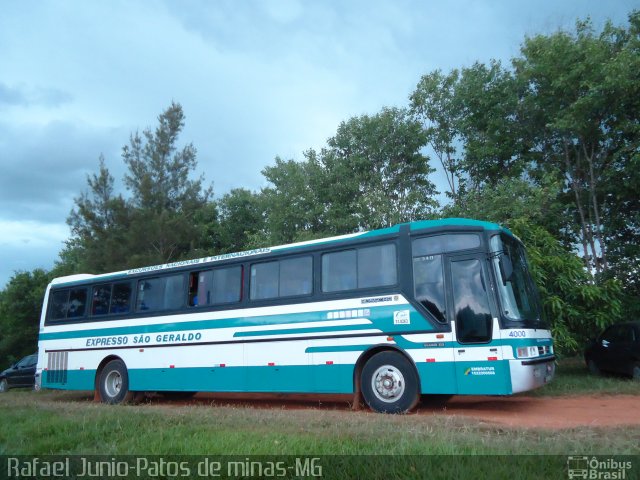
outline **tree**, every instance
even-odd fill
[[[37,350],[37,346],[40,318],[44,295],[50,277],[43,269],[36,269],[31,272],[18,272],[13,275],[4,290],[0,291],[0,329],[3,333],[0,337],[0,363],[4,365],[14,362],[20,358]]]
[[[265,226],[264,214],[265,207],[261,195],[243,188],[235,188],[223,196],[217,203],[219,211],[219,223],[215,235],[215,243],[219,252],[224,253],[237,252],[254,248],[253,242],[257,235],[264,234]]]
[[[460,164],[463,156],[458,153],[461,141],[460,123],[462,119],[458,101],[459,95],[456,90],[459,80],[459,71],[455,69],[445,76],[439,69],[423,76],[410,97],[411,112],[423,125],[424,132],[428,143],[438,159],[446,176],[449,189],[447,194],[455,204],[461,180],[462,171]]]
[[[131,223],[131,210],[121,195],[114,195],[114,179],[105,165],[104,158],[101,154],[99,161],[99,173],[86,176],[90,192],[85,192],[75,199],[76,206],[72,210],[67,220],[72,232],[72,238],[66,242],[66,246],[61,255],[61,259],[69,264],[74,263],[71,273],[83,271],[99,273],[126,268],[130,255],[128,237],[129,228]]]
[[[158,125],[154,131],[146,129],[141,136],[137,133],[131,135],[129,144],[123,148],[122,158],[129,169],[123,180],[131,195],[126,201],[121,194],[114,194],[114,179],[106,167],[104,157],[100,156],[99,173],[88,176],[89,191],[78,197],[68,219],[73,234],[60,256],[59,269],[68,273],[81,271],[99,273],[173,261],[195,252],[210,253],[213,246],[211,229],[215,227],[217,211],[215,205],[209,201],[212,189],[202,189],[203,177],[192,179],[191,174],[197,168],[196,149],[190,144],[178,149],[177,142],[184,125],[184,115],[179,104],[173,103],[158,118]]]
[[[143,132],[144,140],[138,133],[131,135],[130,144],[123,148],[122,157],[129,170],[124,179],[128,190],[133,194],[130,203],[133,208],[133,215],[130,233],[132,242],[131,251],[131,262],[136,265],[170,262],[179,258],[195,247],[194,243],[200,236],[194,221],[196,213],[207,204],[212,188],[202,190],[203,176],[192,180],[189,175],[197,168],[196,149],[191,143],[179,150],[177,140],[184,126],[184,116],[181,105],[173,103],[158,118],[158,125],[154,131],[147,129]]]
[[[313,152],[305,152],[306,160],[302,162],[291,160],[285,161],[276,156],[275,165],[263,168],[262,174],[270,184],[261,190],[260,201],[264,209],[266,220],[265,227],[269,244],[281,244],[313,238],[324,231],[324,210],[320,196],[320,189],[325,173],[315,159]]]
[[[316,162],[322,172],[319,197],[323,205],[324,227],[332,233],[339,234],[361,230],[387,227],[398,223],[431,217],[438,204],[434,198],[437,191],[428,176],[434,171],[429,164],[429,158],[420,153],[427,141],[426,136],[420,125],[405,109],[385,108],[374,116],[363,115],[341,123],[335,136],[328,140],[328,146],[319,153],[309,152],[309,157]]]

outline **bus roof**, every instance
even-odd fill
[[[462,218],[446,218],[435,220],[420,220],[396,225],[382,229],[361,232],[294,243],[206,257],[126,270],[96,275],[88,274],[79,274],[56,278],[52,280],[51,285],[56,285],[74,283],[80,283],[90,279],[99,280],[115,279],[134,274],[158,271],[174,268],[218,262],[237,258],[252,257],[258,255],[289,250],[307,246],[336,243],[349,239],[360,239],[380,237],[399,233],[402,226],[408,225],[411,232],[433,229],[445,229],[449,227],[472,228],[493,231],[502,231],[514,237],[510,230],[498,224],[484,221]]]

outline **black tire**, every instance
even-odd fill
[[[134,393],[129,391],[128,371],[124,362],[118,358],[107,363],[100,373],[98,387],[102,403],[110,404],[121,404],[131,402],[135,397]]]
[[[589,370],[590,373],[594,375],[601,375],[601,370],[593,359],[592,360],[591,358],[587,360],[587,366]]]
[[[399,353],[391,351],[386,351],[376,354],[368,360],[362,371],[361,378],[361,392],[366,403],[374,411],[382,413],[404,413],[415,407],[420,398],[417,374],[413,365],[408,359]]]

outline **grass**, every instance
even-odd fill
[[[432,415],[382,415],[364,411],[357,412],[329,407],[292,410],[283,408],[255,408],[222,402],[173,404],[153,402],[134,406],[110,406],[94,403],[86,392],[29,391],[17,390],[0,395],[0,454],[23,455],[213,455],[324,456],[332,477],[349,478],[360,476],[365,469],[369,478],[410,478],[428,473],[434,478],[458,477],[473,473],[475,477],[508,478],[517,470],[519,478],[546,476],[558,477],[558,469],[566,468],[566,455],[640,455],[640,427],[633,426],[618,428],[585,427],[559,430],[505,428],[458,416]],[[556,382],[535,393],[539,395],[604,394],[640,394],[640,385],[618,378],[596,378],[589,375],[576,359],[560,362]],[[506,455],[500,461],[448,455],[477,455]],[[554,455],[543,460],[534,455]],[[433,477],[434,469],[443,476]],[[427,458],[423,455],[446,455]]]

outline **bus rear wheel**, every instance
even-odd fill
[[[365,401],[372,410],[382,413],[404,413],[414,408],[419,399],[418,378],[414,368],[410,361],[399,353],[391,351],[383,351],[370,358],[363,368],[361,376],[361,390]]]
[[[116,359],[107,363],[100,373],[98,387],[102,403],[113,404],[118,404],[131,402],[134,398],[134,393],[129,391],[129,387],[128,372],[125,364],[122,360]]]

